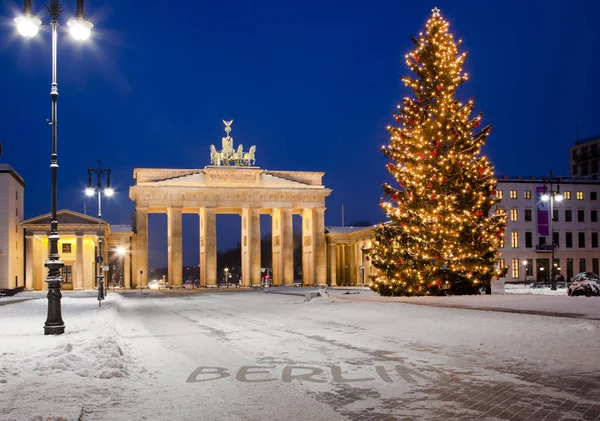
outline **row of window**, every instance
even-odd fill
[[[514,208],[510,210],[510,221],[515,222],[519,221],[519,209]],[[571,209],[564,209],[564,222],[572,222],[573,214]],[[524,222],[532,222],[532,209],[524,209]],[[585,209],[577,209],[577,222],[585,222]],[[590,222],[598,222],[598,210],[594,209],[590,211]],[[553,215],[552,220],[558,222],[559,220],[559,210],[553,208]],[[502,208],[498,208],[496,212],[499,215],[505,214],[506,210]]]
[[[511,231],[511,248],[519,248],[519,231]],[[577,243],[579,248],[586,248],[586,241],[585,232],[577,232]],[[525,248],[533,248],[533,232],[525,232]],[[565,248],[573,248],[573,232],[565,232]],[[598,232],[591,232],[591,248],[599,248],[599,241]],[[553,242],[554,247],[560,247],[560,232],[553,232]],[[545,249],[546,243],[546,237],[539,237],[538,249]],[[501,249],[506,246],[503,238],[500,245]],[[547,245],[551,247],[551,244]]]
[[[518,190],[509,190],[509,199],[518,199]],[[532,199],[532,190],[523,190],[523,199]],[[564,191],[562,194],[564,200],[571,200],[571,191]],[[584,200],[584,191],[576,191],[576,200]],[[499,199],[504,199],[503,190],[496,190],[496,197]],[[597,200],[597,192],[593,191],[595,192],[590,192],[590,200]]]
[[[513,258],[511,261],[511,275],[513,279],[518,279],[522,276],[520,272],[523,267],[523,275],[526,277],[534,275],[533,259],[525,259],[521,260],[517,258]],[[549,259],[537,259],[537,271],[536,278],[539,278],[541,274],[545,272],[547,277],[551,276],[549,265]],[[574,274],[573,258],[566,258],[566,273],[567,279],[572,279],[575,273]],[[578,273],[585,272],[587,271],[587,263],[585,258],[578,258]],[[592,272],[598,275],[600,267],[599,260],[598,258],[592,258]],[[554,265],[556,269],[557,276],[560,276],[562,270],[559,259],[554,259]],[[499,263],[500,267],[506,267],[505,259],[499,259]]]
[[[598,169],[599,167],[597,159],[596,161],[592,161],[589,165],[586,161],[582,163],[578,166],[578,164],[573,164],[572,167],[572,174],[574,175],[578,175],[584,176],[598,173]],[[578,167],[580,167],[581,169],[580,174],[579,174]]]

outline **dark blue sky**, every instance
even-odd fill
[[[134,167],[201,168],[210,163],[209,144],[218,144],[224,132],[221,119],[233,119],[234,144],[257,145],[257,164],[265,169],[325,171],[324,184],[334,190],[327,203],[326,224],[340,225],[343,202],[346,222],[365,220],[376,223],[382,216],[378,206],[382,183],[387,175],[379,146],[388,141],[385,126],[394,122],[391,114],[406,91],[399,78],[407,73],[403,57],[412,47],[409,36],[423,30],[431,8],[437,5],[468,53],[467,68],[472,77],[460,93],[464,98],[475,97],[476,107],[494,127],[485,149],[500,175],[517,175],[568,174],[568,147],[574,142],[577,123],[581,137],[600,133],[599,108],[600,28],[595,20],[600,13],[600,1],[449,1],[426,2],[376,1],[283,1],[167,2],[97,0],[85,2],[88,17],[96,26],[91,44],[78,45],[62,32],[59,41],[59,207],[82,211],[88,169],[99,158],[113,170],[113,182],[120,195],[104,205],[106,218],[113,223],[129,223],[133,206],[127,197]],[[5,0],[0,28],[0,76],[3,100],[0,131],[4,152],[1,161],[12,165],[28,183],[25,201],[27,218],[50,211],[50,129],[44,121],[50,117],[50,38],[47,14],[41,1],[32,0],[46,30],[30,41],[17,36],[11,22],[23,3]],[[61,30],[75,9],[75,0],[65,0]],[[88,213],[96,214],[96,204],[88,205]]]

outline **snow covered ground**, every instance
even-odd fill
[[[600,298],[512,295],[480,297],[436,297],[440,302],[413,299],[406,303],[380,297],[366,290],[338,291],[306,302],[301,296],[250,292],[160,292],[109,294],[101,309],[91,294],[63,294],[63,315],[67,333],[56,337],[42,335],[47,306],[43,293],[28,293],[0,301],[0,420],[91,420],[324,420],[413,419],[424,420],[473,419],[599,419],[600,381],[598,350],[600,346],[600,321],[594,319]],[[570,318],[430,306],[447,304],[456,307],[501,306],[514,312],[537,301],[537,309],[570,314]],[[305,293],[304,288],[280,292]]]

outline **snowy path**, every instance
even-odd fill
[[[92,298],[63,298],[63,313],[68,333],[58,338],[41,336],[46,300],[35,300],[0,306],[0,419],[28,420],[33,416],[61,415],[70,420],[340,420],[410,419],[427,420],[468,419],[598,419],[600,412],[599,321],[387,303],[320,298],[305,303],[300,297],[252,292],[190,294],[110,294],[102,309],[97,308]]]

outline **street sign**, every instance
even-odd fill
[[[109,270],[109,266],[105,265],[104,265],[102,266],[101,267],[102,271],[107,271]]]

